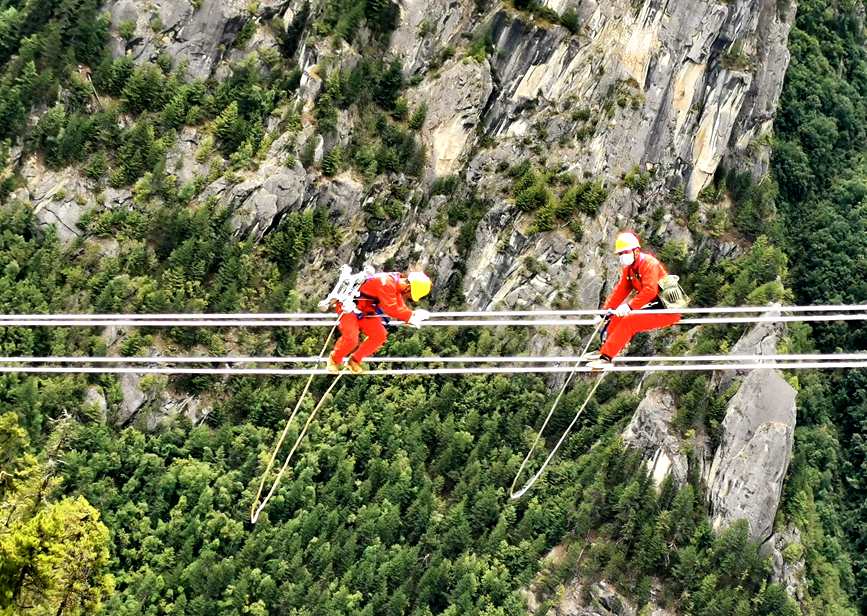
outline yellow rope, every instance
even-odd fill
[[[565,430],[557,443],[538,470],[520,490],[515,491],[516,485],[527,464],[542,436],[546,427],[573,377],[583,361],[580,356],[563,385],[539,431],[529,451],[516,474],[510,488],[510,498],[516,500],[525,494],[536,482],[541,476],[589,402],[606,373],[600,374],[569,426]],[[584,347],[581,356],[585,355],[596,335],[601,329],[605,321],[600,321],[597,325]]]
[[[295,442],[264,500],[260,501],[265,482],[274,464],[277,455],[284,441],[292,422],[299,411],[309,389],[315,374],[311,374],[308,379],[285,426],[279,439],[271,454],[270,459],[260,481],[256,497],[251,507],[251,523],[256,523],[260,514],[274,493],[296,449],[305,435],[312,420],[318,410],[339,379],[341,374],[337,376],[320,399],[308,418],[307,422]],[[325,352],[337,326],[336,322],[329,333],[319,355],[320,359],[324,356]]]

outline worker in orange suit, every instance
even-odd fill
[[[352,372],[358,374],[364,371],[362,364],[363,360],[377,351],[388,339],[383,317],[391,317],[417,327],[431,315],[428,311],[421,309],[411,310],[406,304],[406,299],[417,301],[429,294],[432,285],[428,276],[420,271],[408,273],[378,273],[370,275],[358,287],[353,299],[354,310],[344,312],[345,308],[340,301],[335,304],[337,312],[341,314],[338,325],[341,335],[337,341],[327,364],[328,371],[334,373],[339,371],[348,355],[347,367]],[[359,332],[367,337],[359,344]]]
[[[660,292],[659,283],[667,274],[664,266],[655,256],[641,250],[639,238],[631,232],[624,232],[617,235],[615,242],[615,251],[622,267],[621,279],[603,306],[609,313],[604,342],[597,353],[592,354],[587,365],[593,370],[602,370],[612,365],[615,358],[637,333],[673,325],[681,319],[681,314],[645,314],[641,310],[664,308],[658,296]],[[628,297],[634,292],[632,299]]]

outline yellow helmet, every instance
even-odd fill
[[[432,286],[430,278],[424,272],[411,272],[406,276],[410,286],[410,293],[413,301],[417,301],[426,296],[430,293]]]
[[[615,253],[619,253],[633,250],[640,247],[640,242],[637,236],[630,232],[622,232],[617,235],[615,241]]]

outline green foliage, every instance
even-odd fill
[[[762,234],[771,235],[775,237],[779,237],[779,230],[775,228],[776,218],[776,201],[778,194],[777,185],[771,177],[764,178],[757,184],[753,184],[748,173],[741,174],[731,174],[727,182],[730,188],[735,203],[733,221],[735,228],[744,235],[753,239]]]
[[[399,12],[397,5],[388,0],[328,0],[324,5],[323,13],[318,25],[318,30],[324,34],[333,34],[337,38],[350,42],[354,40],[362,24],[366,25],[380,42],[386,43],[389,35],[396,28]]]
[[[494,52],[494,45],[491,36],[491,31],[489,27],[485,27],[479,32],[475,36],[467,51],[467,57],[471,58],[478,62],[484,62],[485,59]]]
[[[432,184],[430,189],[431,195],[450,195],[454,193],[458,187],[461,179],[455,175],[450,175],[448,176],[437,177]]]
[[[156,166],[164,157],[164,147],[156,139],[153,125],[146,121],[140,121],[127,130],[121,137],[121,143],[117,153],[116,166],[111,178],[111,183],[115,186],[128,185]]]
[[[649,172],[643,172],[636,166],[624,175],[623,180],[624,185],[636,192],[643,193],[649,186],[651,176]]]
[[[67,102],[71,108],[80,103],[82,83],[74,69],[78,63],[95,64],[99,61],[108,33],[108,20],[99,11],[100,4],[95,0],[52,2],[45,0],[34,1],[23,3],[0,3],[0,127],[0,140],[10,137],[17,137],[27,130],[25,116],[32,106],[41,104],[54,105],[60,84],[69,90]]]
[[[423,127],[427,112],[427,105],[423,103],[417,107],[412,114],[408,123],[408,127],[412,130],[419,130]]]
[[[340,171],[344,164],[344,160],[343,149],[339,146],[334,146],[324,157],[322,163],[322,170],[325,175],[330,176],[336,175]]]
[[[331,228],[326,210],[316,209],[303,212],[292,212],[283,217],[275,231],[268,234],[265,242],[266,254],[277,264],[284,275],[293,275],[296,271],[317,238],[328,237],[331,232]]]
[[[94,72],[93,77],[93,81],[96,88],[101,92],[115,96],[120,96],[132,75],[135,70],[135,65],[131,57],[127,56],[122,56],[116,59],[112,60],[110,56],[106,56]]]
[[[790,259],[790,277],[798,304],[832,304],[863,300],[865,293],[864,265],[867,253],[867,210],[864,205],[867,170],[863,165],[867,130],[867,56],[863,44],[863,18],[856,4],[812,0],[799,4],[796,21],[789,38],[791,59],[775,124],[776,139],[771,163],[780,194],[777,203],[786,250]],[[810,402],[799,410],[799,417],[806,415],[811,429],[801,433],[799,443],[811,457],[802,460],[800,488],[790,495],[796,502],[806,550],[806,559],[817,612],[845,614],[867,610],[867,494],[863,470],[867,464],[865,380],[860,371],[842,371],[816,377],[818,382],[811,383]],[[862,349],[867,341],[867,331],[861,323],[813,327],[813,341],[819,352]],[[824,400],[814,395],[821,390]]]
[[[595,216],[608,194],[602,183],[598,181],[577,182],[568,174],[537,173],[527,160],[509,170],[509,174],[514,178],[512,188],[516,205],[522,211],[537,211],[533,232],[552,231],[559,223],[565,223],[573,232],[576,238],[580,239],[582,232],[582,224],[575,216],[580,213],[590,217]],[[566,186],[565,191],[559,196],[550,188],[552,184],[556,186]]]
[[[99,513],[82,496],[57,499],[58,480],[49,473],[51,466],[39,463],[27,450],[29,445],[26,431],[20,427],[15,412],[0,413],[0,440],[3,444],[0,490],[5,513],[0,531],[0,609],[5,613],[21,613],[25,610],[43,614],[88,614],[98,612],[102,603],[113,590],[113,578],[106,572],[109,561],[109,531],[99,519]]]
[[[130,20],[125,20],[120,23],[118,27],[118,32],[121,38],[127,41],[132,40],[135,34],[135,30],[136,26],[135,22]]]
[[[524,163],[513,168],[510,173],[513,177],[512,189],[516,205],[520,211],[528,212],[545,206],[552,197],[547,186],[547,178],[537,173],[529,163]]]
[[[578,14],[574,8],[570,7],[565,10],[560,16],[560,23],[573,34],[577,34],[580,29],[580,22]]]

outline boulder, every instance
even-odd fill
[[[784,480],[792,452],[796,414],[795,400],[796,392],[783,378],[779,372],[770,370],[754,370],[746,377],[729,403],[721,427],[722,433],[720,445],[715,453],[707,478],[708,494],[714,529],[721,529],[740,519],[747,519],[751,538],[763,542],[771,536],[774,518],[779,504]]]
[[[647,607],[640,611],[635,605],[620,593],[608,581],[602,580],[586,587],[581,584],[574,584],[567,587],[556,604],[543,614],[550,616],[637,616],[640,612],[641,616],[674,616],[673,612],[660,607],[651,600]],[[528,611],[532,614],[537,614],[540,607],[538,601],[532,593],[528,593]]]
[[[269,161],[261,166],[254,176],[224,192],[225,200],[236,206],[231,222],[233,229],[239,236],[246,237],[259,241],[274,222],[277,216],[290,209],[300,209],[303,203],[307,182],[306,172],[300,163],[296,162],[294,167],[289,168],[278,165],[275,161]]]
[[[117,425],[122,426],[128,425],[149,400],[147,396],[140,386],[141,376],[136,374],[121,374],[119,380],[121,390],[122,398],[118,415],[116,418]]]
[[[643,452],[648,469],[657,486],[670,474],[678,485],[684,485],[687,479],[688,467],[688,460],[683,450],[681,438],[675,433],[672,424],[676,411],[675,401],[670,392],[657,388],[648,390],[623,433],[624,443]]]

